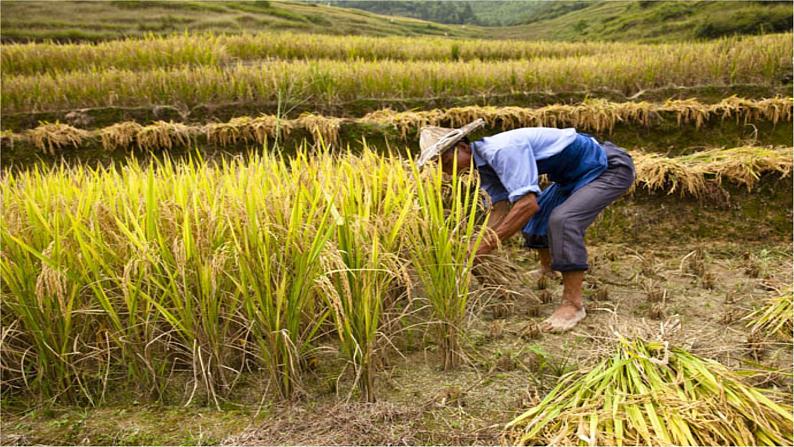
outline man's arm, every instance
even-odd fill
[[[495,218],[495,223],[491,224],[489,219],[489,226],[499,240],[494,240],[492,235],[487,235],[481,243],[477,252],[478,255],[483,255],[488,253],[496,247],[498,242],[506,240],[520,230],[539,209],[535,193],[528,193],[514,203],[512,207],[505,213],[509,206],[507,201],[501,201],[494,204],[490,220]]]
[[[495,230],[503,220],[508,214],[510,210],[510,205],[508,200],[502,200],[492,204],[489,214],[488,226],[491,230]]]

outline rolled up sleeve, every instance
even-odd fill
[[[505,192],[510,203],[514,203],[528,193],[540,194],[541,190],[539,186],[537,165],[535,160],[533,151],[527,146],[520,146],[516,145],[504,147],[496,152],[490,164],[500,181],[500,184]]]
[[[501,201],[508,200],[509,194],[502,184],[499,178],[493,170],[486,167],[479,170],[481,188],[486,191],[490,198],[492,203],[496,203]]]

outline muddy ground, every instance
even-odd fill
[[[123,393],[112,396],[102,408],[44,407],[23,409],[17,402],[3,401],[2,444],[339,444],[499,444],[503,425],[542,397],[565,371],[591,366],[609,347],[616,334],[656,337],[662,332],[675,343],[739,369],[755,370],[759,374],[752,378],[758,384],[791,393],[792,340],[749,340],[744,317],[765,299],[791,288],[791,244],[779,242],[756,243],[706,242],[652,246],[602,244],[590,248],[592,268],[586,279],[588,317],[572,331],[564,334],[536,334],[530,327],[551,313],[561,294],[561,285],[553,280],[544,291],[526,273],[538,266],[532,254],[513,244],[503,251],[522,266],[523,282],[513,282],[513,294],[489,287],[478,287],[472,298],[467,345],[468,361],[460,370],[441,372],[438,352],[432,344],[422,340],[425,328],[408,332],[396,344],[401,353],[389,352],[389,363],[376,382],[379,400],[376,404],[360,403],[351,388],[351,374],[339,375],[332,344],[309,379],[305,399],[289,404],[272,403],[260,398],[268,386],[256,377],[247,377],[248,384],[218,411],[197,399],[185,408],[182,401],[155,405]],[[551,302],[539,304],[545,293]],[[778,373],[763,372],[763,368],[783,371]]]

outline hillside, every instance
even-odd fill
[[[2,38],[3,42],[53,39],[61,41],[99,41],[129,36],[138,36],[149,33],[160,34],[188,31],[208,31],[230,33],[283,30],[340,35],[394,35],[403,36],[424,35],[473,36],[472,30],[408,18],[386,17],[360,10],[339,8],[309,3],[265,1],[244,2],[154,1],[104,1],[100,2],[76,1],[55,3],[46,1],[9,1],[2,1],[1,12]]]
[[[477,2],[456,1],[444,2],[356,1],[338,1],[330,4],[363,9],[381,14],[412,17],[446,23],[458,23],[491,26],[483,30],[484,37],[501,38],[557,40],[628,40],[661,41],[712,38],[736,34],[757,34],[792,30],[791,2],[735,1],[598,1],[593,2],[573,1],[499,1]]]
[[[410,0],[406,1],[378,0],[338,0],[322,1],[318,0],[315,2],[346,8],[355,8],[386,15],[408,17],[449,24],[469,24],[485,26],[500,26],[521,24],[536,20],[551,18],[587,6],[587,2],[579,1],[469,1],[426,1]]]
[[[736,34],[758,34],[772,32],[790,31],[792,27],[791,2],[678,2],[627,1],[623,2],[596,2],[584,8],[568,12],[558,16],[523,25],[490,29],[489,37],[532,39],[568,40],[636,40],[655,42],[676,40],[713,38]]]

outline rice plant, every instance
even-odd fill
[[[342,195],[331,209],[336,219],[335,249],[326,256],[326,273],[321,284],[332,312],[343,353],[353,367],[361,399],[368,402],[376,401],[375,374],[380,364],[384,340],[393,334],[388,333],[389,322],[385,321],[390,307],[398,304],[388,296],[400,280],[407,281],[404,263],[400,257],[401,234],[402,229],[413,210],[412,189],[404,188],[405,184],[395,183],[393,177],[407,179],[405,173],[393,160],[379,159],[370,152],[365,152],[361,164],[341,163]]]
[[[667,343],[620,338],[613,352],[589,371],[569,373],[536,405],[506,425],[507,440],[518,445],[552,444],[581,445],[789,445],[793,442],[792,431],[793,418],[791,406],[769,392],[751,386],[718,362],[702,358],[679,348],[668,348]]]
[[[183,398],[188,401],[203,394],[216,407],[233,392],[244,370],[264,369],[272,392],[284,400],[300,395],[308,359],[321,332],[332,328],[345,358],[352,364],[363,400],[375,400],[375,375],[385,359],[390,340],[400,329],[400,318],[410,307],[411,280],[407,274],[410,252],[422,249],[402,230],[419,217],[415,182],[399,157],[366,150],[360,155],[332,153],[326,147],[310,157],[305,147],[289,158],[268,153],[210,162],[194,156],[179,164],[168,158],[143,165],[132,158],[122,166],[35,167],[3,175],[2,256],[0,260],[4,306],[0,369],[5,381],[19,392],[29,391],[45,399],[70,398],[99,402],[108,387],[124,384],[159,397],[187,378]]]
[[[412,265],[425,288],[424,292],[431,306],[436,323],[437,341],[443,355],[442,366],[444,370],[455,368],[461,363],[462,357],[460,338],[464,322],[475,255],[486,229],[487,220],[481,227],[477,225],[477,213],[479,205],[477,197],[469,193],[471,187],[479,188],[478,176],[452,176],[448,184],[444,182],[440,164],[436,164],[435,169],[426,174],[422,173],[413,165],[413,173],[417,180],[417,194],[421,218],[416,220],[410,229],[413,242]]]
[[[240,271],[231,279],[236,285],[237,300],[242,303],[253,341],[280,396],[286,399],[294,397],[301,389],[301,371],[307,354],[325,317],[315,304],[314,283],[322,272],[320,256],[334,229],[329,220],[321,189],[305,185],[298,179],[313,167],[302,152],[292,162],[292,169],[288,169],[283,160],[262,160],[259,168],[270,174],[265,177],[267,184],[245,183],[241,187],[244,212],[239,220],[229,221]]]

